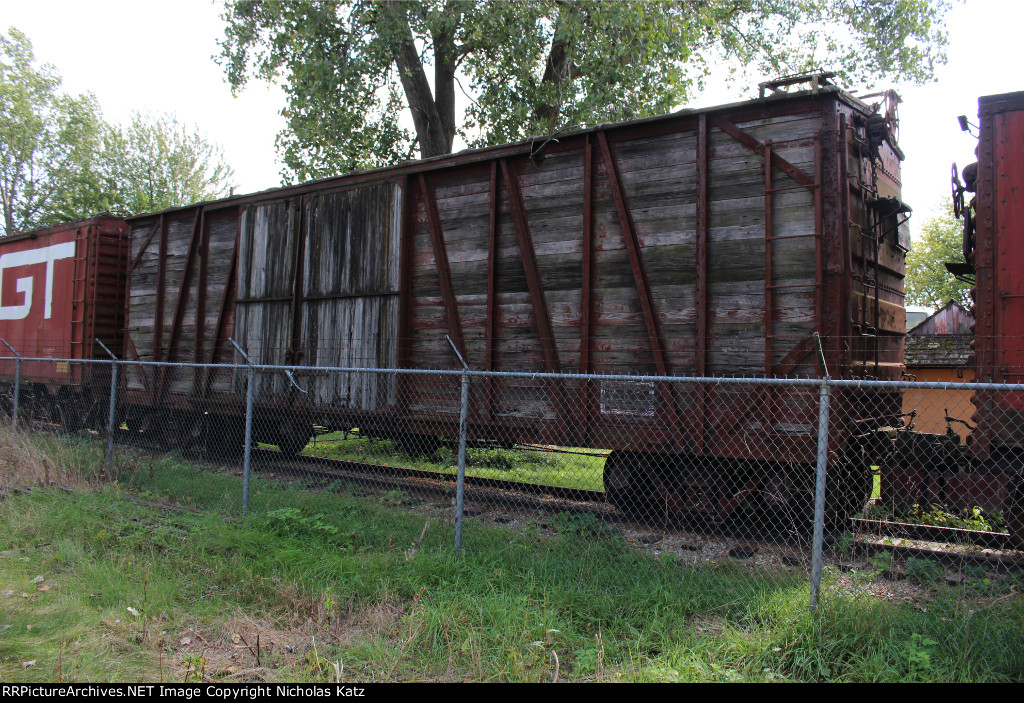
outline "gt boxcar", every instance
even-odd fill
[[[125,271],[129,245],[126,221],[105,215],[86,220],[52,227],[0,239],[0,334],[20,356],[83,360],[109,357],[94,340],[98,338],[115,350],[119,349],[124,321]],[[93,402],[90,387],[106,388],[109,395],[109,369],[71,363],[23,362],[21,385],[26,397],[67,426],[77,427],[88,421],[91,414],[103,410]],[[8,362],[3,367],[2,381],[12,384],[16,365]]]

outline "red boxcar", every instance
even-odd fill
[[[1024,216],[1024,91],[979,98],[979,139],[973,237],[968,225],[964,253],[975,274],[973,296],[975,371],[977,381],[1015,383],[1024,382]],[[988,489],[1007,508],[1011,531],[1016,535],[1024,535],[1024,490],[1019,479],[1024,451],[1024,393],[977,393],[973,401],[977,411],[973,418],[975,429],[970,438],[971,447],[978,464],[986,468]]]
[[[980,128],[978,158],[977,196],[975,200],[975,233],[964,249],[968,262],[973,265],[976,281],[973,291],[975,326],[975,367],[977,381],[1017,383],[1024,381],[1024,268],[1021,261],[1024,248],[1024,138],[1024,91],[979,98]],[[1024,449],[1024,397],[1019,394],[1003,394],[983,398],[975,419],[978,429],[975,450],[979,457],[987,459],[992,452]]]
[[[125,277],[129,248],[128,229],[124,220],[108,216],[98,217],[12,236],[0,239],[0,334],[21,356],[67,359],[110,358],[94,340],[98,337],[113,350],[119,349],[124,325]],[[80,395],[107,384],[110,369],[70,363],[24,362],[22,370],[22,392],[40,399]],[[8,362],[2,366],[2,379],[8,383],[13,381],[15,364]]]

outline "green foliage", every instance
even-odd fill
[[[301,509],[290,507],[268,511],[263,517],[267,529],[276,534],[289,537],[311,537],[328,538],[338,535],[340,529],[324,521],[324,516],[320,514],[309,516],[303,516]]]
[[[61,79],[52,65],[37,66],[30,40],[13,26],[6,35],[0,35],[0,199],[3,209],[2,235],[11,234],[75,218],[89,192],[96,187],[92,169],[102,138],[103,125],[95,97],[90,94],[70,96],[60,92]]]
[[[552,517],[551,522],[553,527],[560,533],[569,537],[585,539],[597,539],[622,537],[621,531],[610,526],[592,513],[558,513]]]
[[[169,115],[148,118],[136,113],[128,126],[107,125],[94,95],[69,96],[60,92],[61,78],[52,65],[37,66],[29,39],[13,27],[6,36],[0,36],[0,198],[3,204],[3,235],[87,217],[103,212],[125,215],[170,208],[227,195],[234,172],[224,163],[221,149]]]
[[[845,530],[833,546],[833,553],[843,558],[848,558],[853,555],[854,547],[856,542],[854,534],[848,530]]]
[[[913,582],[924,585],[935,584],[939,582],[943,576],[943,568],[933,560],[913,557],[909,557],[906,561],[905,566],[905,574],[907,579]]]
[[[981,508],[976,506],[959,510],[954,510],[939,506],[930,506],[924,507],[914,504],[908,514],[908,519],[920,524],[990,532],[1005,531],[1005,521],[1001,512],[987,513]]]
[[[931,673],[934,648],[940,643],[914,632],[907,644],[907,651],[909,671],[912,677],[919,678],[925,678]]]
[[[99,174],[109,196],[109,210],[119,214],[137,214],[190,205],[194,203],[226,196],[230,189],[234,171],[225,163],[222,148],[209,142],[198,132],[177,120],[173,115],[144,116],[136,112],[127,126],[109,126],[105,132],[103,149],[99,157]]]
[[[408,160],[417,146],[424,158],[450,152],[456,134],[473,146],[496,144],[576,126],[661,114],[685,103],[716,65],[742,66],[773,75],[821,66],[838,72],[843,81],[867,83],[890,77],[924,83],[945,58],[945,0],[798,0],[603,2],[596,0],[423,0],[416,2],[349,0],[327,3],[310,0],[234,0],[227,4],[220,60],[235,91],[252,75],[284,81],[289,103],[283,112],[289,126],[277,139],[287,178],[307,179]],[[455,90],[465,90],[471,99],[463,121],[456,119]],[[410,109],[415,135],[398,123],[405,110]]]
[[[970,284],[958,280],[946,271],[944,264],[948,262],[962,262],[962,223],[953,216],[952,203],[947,198],[942,214],[925,222],[920,237],[913,242],[912,248],[907,257],[907,275],[905,281],[906,303],[938,308],[942,307],[952,300],[969,310],[971,306],[969,294]]]

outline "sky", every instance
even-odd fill
[[[213,61],[223,29],[221,0],[0,0],[0,32],[13,25],[28,35],[38,61],[52,64],[63,77],[65,92],[94,92],[109,122],[127,122],[133,110],[155,114],[172,113],[221,145],[236,174],[236,193],[253,192],[279,186],[281,167],[274,148],[275,135],[286,125],[279,114],[286,101],[280,87],[252,81],[238,96],[232,96],[222,68]],[[976,139],[960,131],[956,117],[963,114],[976,124],[978,96],[1024,90],[1024,77],[1017,72],[1024,5],[1020,0],[955,0],[948,21],[950,37],[948,64],[938,68],[935,82],[922,86],[891,84],[904,100],[900,108],[900,145],[907,157],[903,167],[903,196],[916,212],[911,222],[914,235],[927,218],[937,213],[942,197],[950,192],[950,164],[955,160],[961,168],[972,161]],[[685,107],[705,107],[751,97],[757,86],[717,83]]]

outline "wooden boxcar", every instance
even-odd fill
[[[94,340],[98,338],[115,351],[119,348],[124,321],[125,275],[129,247],[127,223],[123,220],[104,216],[0,238],[0,334],[21,356],[66,359],[110,358]],[[24,396],[55,410],[59,408],[63,423],[76,427],[87,420],[87,415],[104,409],[92,401],[92,385],[109,395],[109,368],[78,364],[26,361],[21,368]],[[0,380],[9,385],[14,379],[15,363],[5,362]],[[0,354],[9,355],[5,347]],[[88,397],[90,402],[77,402]]]
[[[668,376],[800,376],[821,374],[812,338],[818,331],[832,377],[899,379],[902,371],[904,253],[910,244],[899,180],[901,153],[894,140],[895,95],[885,96],[882,111],[826,84],[809,90],[585,130],[350,175],[130,219],[132,249],[125,354],[139,360],[238,362],[226,339],[233,336],[256,363],[387,368],[458,368],[447,334],[473,369]],[[605,486],[617,502],[661,497],[683,509],[685,490],[734,462],[806,467],[814,463],[817,392],[747,390],[729,393],[711,386],[658,384],[637,407],[615,408],[616,383],[501,379],[474,388],[470,417],[474,438],[611,448]],[[292,449],[304,445],[314,426],[354,428],[408,441],[457,436],[458,380],[351,373],[300,375],[260,374],[255,389],[261,439]],[[135,371],[129,378],[129,400],[175,434],[204,432],[195,423],[217,419],[219,433],[237,432],[245,376]],[[861,466],[852,438],[857,420],[900,412],[900,396],[844,392],[834,399],[836,461]],[[805,490],[804,472],[773,471],[773,489]],[[767,416],[751,419],[753,407],[770,408]]]

